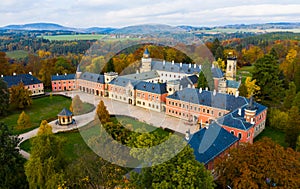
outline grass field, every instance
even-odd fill
[[[57,118],[57,115],[64,107],[69,108],[72,100],[62,96],[53,96],[51,97],[44,97],[36,99],[33,99],[33,103],[32,104],[29,108],[25,109],[25,113],[30,116],[31,124],[32,122],[32,126],[33,127],[22,130],[16,130],[15,127],[17,125],[17,121],[19,116],[22,111],[23,110],[11,110],[8,115],[9,116],[1,117],[0,116],[0,120],[9,126],[9,128],[12,128],[14,134],[19,134],[24,133],[33,129],[39,127],[41,121],[44,120],[51,121]]]
[[[273,141],[284,147],[287,147],[287,144],[285,142],[285,133],[281,131],[275,130],[269,127],[266,127],[264,131],[258,136],[255,139],[255,141],[259,140],[265,137],[271,138]]]
[[[22,59],[28,57],[28,52],[27,52],[23,50],[15,50],[17,51],[12,51],[6,52],[6,54],[9,58],[14,59]]]
[[[252,72],[251,74],[252,70],[253,72],[254,66],[243,66],[243,67],[237,70],[237,76],[241,76],[240,75],[242,76],[242,81],[244,82],[247,76],[248,77],[252,77]]]
[[[64,35],[48,36],[41,36],[42,38],[52,41],[65,41],[82,40],[98,40],[106,36],[107,35],[103,35],[97,34],[98,35],[86,34],[81,34],[79,35]]]

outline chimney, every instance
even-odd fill
[[[59,76],[58,72],[56,75]]]
[[[174,60],[172,60],[172,65],[174,65]]]
[[[216,96],[216,90],[214,88],[213,95]]]
[[[136,74],[139,74],[139,70],[138,71],[137,69]]]
[[[201,70],[202,69],[202,65],[199,65],[199,69]]]
[[[238,115],[241,116],[242,114],[242,109],[240,107],[238,110]]]
[[[192,85],[188,84],[188,88],[191,88],[191,86]]]
[[[181,84],[180,86],[180,90],[183,90],[183,86]]]
[[[235,98],[239,97],[239,91],[236,91],[235,97],[237,97]]]
[[[32,72],[29,72],[30,75],[32,75]]]
[[[67,74],[68,73],[63,74],[66,76]]]
[[[191,68],[191,62],[189,65],[189,68]]]
[[[196,69],[197,65],[198,64],[194,64],[194,69]]]
[[[182,67],[182,63],[180,63],[180,67]]]
[[[166,62],[164,61],[166,60],[163,60],[163,64],[164,66]]]
[[[195,87],[196,86],[192,85],[192,88],[195,89]]]
[[[212,69],[215,67],[213,63],[212,65]]]
[[[208,87],[206,87],[205,90],[208,91]]]
[[[13,73],[13,76],[16,76],[16,73]]]
[[[202,93],[202,88],[200,88],[199,91],[199,93]]]
[[[251,121],[250,123],[252,124],[255,124],[254,118],[252,116]]]

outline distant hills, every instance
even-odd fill
[[[75,28],[63,26],[58,24],[50,23],[29,23],[31,24],[17,25],[9,25],[2,27],[0,27],[0,30],[19,30],[38,31],[72,31],[82,33],[109,33],[115,30],[115,28],[102,28],[98,27],[84,28]]]
[[[289,23],[281,22],[279,23],[252,24],[249,25],[243,24],[209,27],[203,27],[185,26],[185,25],[174,27],[169,27],[171,26],[156,24],[158,25],[150,25],[130,26],[119,29],[116,28],[104,27],[76,28],[68,27],[53,23],[33,23],[21,25],[8,25],[0,28],[0,30],[17,30],[38,31],[65,31],[83,33],[120,33],[118,32],[125,33],[147,33],[151,30],[152,32],[155,31],[165,32],[177,30],[194,31],[221,31],[225,32],[230,29],[233,31],[247,31],[252,32],[256,30],[264,31],[262,30],[275,31],[273,30],[285,31],[299,29],[300,32],[300,23]]]

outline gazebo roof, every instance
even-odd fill
[[[74,114],[72,112],[65,108],[57,115],[60,116],[71,116]]]

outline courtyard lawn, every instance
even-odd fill
[[[62,151],[63,150],[66,160],[70,162],[71,161],[76,159],[81,154],[86,152],[90,152],[92,151],[86,143],[86,141],[82,138],[82,134],[85,138],[89,138],[93,136],[97,136],[100,131],[99,126],[96,122],[92,122],[86,126],[82,128],[80,128],[80,132],[77,130],[66,132],[57,133],[56,136],[62,137],[65,140]],[[122,124],[133,124],[133,128],[142,127],[148,129],[149,131],[158,132],[162,135],[167,135],[170,133],[168,132],[163,130],[138,121],[132,118],[120,116],[120,118],[118,115],[118,118],[112,117],[112,121],[117,124],[117,121],[122,122]],[[30,150],[31,146],[30,141],[33,139],[28,139],[30,140],[25,141],[20,145],[21,149],[22,149],[30,153]]]
[[[57,114],[64,108],[69,108],[72,100],[63,96],[51,96],[53,97],[47,96],[49,97],[45,97],[34,99],[32,104],[29,108],[25,109],[25,113],[30,116],[31,124],[32,126],[29,128],[18,130],[16,130],[17,121],[19,116],[22,111],[23,110],[11,110],[8,114],[8,116],[2,117],[0,117],[0,121],[3,122],[8,125],[9,128],[11,128],[14,134],[19,134],[27,132],[35,128],[39,127],[40,123],[42,120],[46,120],[49,122],[54,120],[57,118]]]
[[[255,141],[259,140],[265,137],[271,138],[273,141],[284,147],[287,147],[287,144],[285,142],[285,133],[281,131],[273,129],[274,128],[266,127],[264,131],[258,136],[255,139]]]

